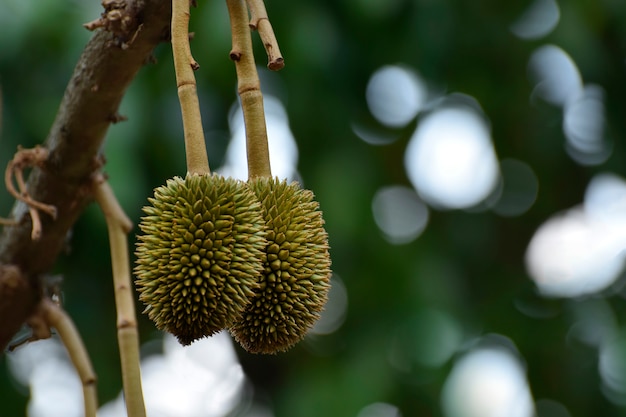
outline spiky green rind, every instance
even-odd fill
[[[149,199],[150,205],[143,208],[145,214],[139,225],[143,235],[139,236],[136,251],[136,284],[141,300],[146,306],[145,311],[159,329],[166,330],[176,336],[181,344],[186,345],[200,338],[211,335],[233,324],[243,313],[259,285],[259,280],[264,267],[266,242],[264,224],[259,203],[255,196],[243,182],[211,174],[201,175],[188,174],[185,179],[175,177],[155,190],[154,197]]]
[[[299,187],[297,183],[288,184],[273,178],[255,178],[248,183],[261,203],[267,230],[266,260],[260,286],[241,319],[229,329],[234,338],[249,352],[269,354],[287,350],[303,338],[317,320],[327,300],[330,283],[330,261],[328,241],[321,212],[312,192]]]

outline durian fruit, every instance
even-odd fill
[[[322,214],[312,192],[301,188],[298,184],[267,177],[255,177],[248,183],[261,203],[267,234],[266,258],[260,284],[244,314],[229,330],[235,339],[249,352],[269,354],[287,350],[302,339],[317,320],[327,300],[330,283],[330,260],[327,234],[323,226]]]
[[[243,182],[211,174],[188,174],[185,179],[175,177],[154,191],[154,198],[149,199],[151,205],[143,208],[145,215],[138,226],[144,234],[139,237],[136,250],[136,284],[146,312],[159,329],[166,330],[176,336],[181,344],[187,345],[196,340],[213,334],[233,324],[242,314],[258,286],[265,259],[264,223],[258,200]]]

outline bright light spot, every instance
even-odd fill
[[[402,415],[397,407],[391,404],[379,402],[368,405],[361,409],[357,415],[357,417],[401,417]]]
[[[419,198],[413,189],[403,186],[389,186],[380,188],[376,193],[372,202],[372,208],[374,219],[376,223],[383,233],[385,238],[392,244],[406,244],[416,239],[423,231],[427,224],[429,216],[428,208]]]
[[[311,334],[322,335],[330,334],[336,331],[344,323],[347,310],[348,302],[348,296],[347,291],[343,282],[337,274],[333,274],[331,280],[331,287],[329,293],[327,302],[319,320],[315,324],[309,333]]]
[[[13,377],[22,385],[27,386],[30,382],[33,374],[37,365],[41,363],[47,358],[56,358],[67,357],[62,344],[55,338],[38,341],[37,343],[29,343],[17,349],[13,352],[7,354],[7,363]]]
[[[580,95],[583,86],[581,76],[576,65],[569,55],[559,47],[554,45],[546,45],[537,49],[532,55],[529,62],[529,71],[536,84],[532,94],[540,97],[548,102],[558,106],[564,106],[572,100],[576,98]]]
[[[79,378],[73,367],[63,346],[58,339],[53,338],[27,344],[14,352],[7,355],[9,368],[14,377],[23,385],[28,385],[30,389],[30,399],[28,405],[28,417],[34,417],[75,417],[82,416],[84,412],[84,405],[82,393],[82,386]]]
[[[185,417],[215,417],[228,415],[233,409],[240,399],[245,376],[236,356],[232,343],[227,333],[223,332],[208,338],[199,340],[187,347],[182,346],[169,334],[164,337],[164,355],[152,355],[142,361],[142,381],[147,415],[155,415]],[[99,412],[99,417],[125,417],[122,393],[116,400],[103,406]]]
[[[470,352],[456,362],[444,385],[442,396],[442,405],[445,417],[534,417],[534,412],[532,399],[525,375],[525,370],[517,357],[504,348],[481,348]]]
[[[604,92],[601,87],[593,85],[583,87],[583,83],[578,69],[572,58],[560,48],[553,45],[547,45],[535,50],[529,62],[529,70],[536,83],[533,94],[541,97],[548,102],[563,107],[563,129],[566,139],[566,149],[571,158],[582,165],[597,165],[607,161],[612,151],[611,145],[605,138],[605,117]]]
[[[405,154],[405,167],[409,178],[421,197],[432,206],[443,208],[469,208],[479,203],[489,196],[497,184],[499,176],[497,158],[490,138],[489,127],[483,117],[472,110],[451,107],[437,110],[422,120],[407,147]]]
[[[613,175],[602,174],[595,177],[590,183],[586,192],[584,205],[554,216],[539,227],[532,239],[526,252],[526,262],[529,273],[538,286],[541,293],[548,296],[574,297],[603,290],[609,286],[616,280],[623,268],[626,242],[626,181]]]
[[[604,392],[610,400],[622,406],[626,405],[626,334],[623,330],[612,338],[608,340],[601,346],[599,354],[599,371],[602,381]]]
[[[570,156],[577,162],[584,165],[597,165],[606,161],[611,153],[611,148],[604,137],[605,123],[604,92],[600,86],[586,86],[580,95],[567,104],[564,109],[563,129],[567,140],[567,149]]]
[[[272,96],[266,95],[264,101],[270,158],[271,170],[274,177],[291,179],[295,178],[298,159],[298,150],[297,145],[289,126],[286,112],[281,102]],[[236,109],[231,115],[229,120],[232,137],[226,152],[224,165],[217,170],[221,175],[228,176],[247,181],[248,174],[245,131],[242,110],[237,102]]]
[[[536,200],[539,186],[538,179],[531,167],[527,164],[521,161],[514,159],[505,159],[500,162],[500,168],[502,179],[502,187],[498,201],[493,207],[493,211],[499,215],[506,217],[518,216],[524,213],[533,205]]]
[[[547,296],[556,296],[573,297],[596,292],[605,288],[613,282],[622,268],[622,260],[614,243],[604,237],[613,234],[611,227],[591,221],[582,209],[576,208],[552,217],[535,232],[526,253],[526,263],[530,274],[538,286],[541,293]]]
[[[375,72],[370,79],[366,91],[366,98],[370,111],[379,122],[390,127],[402,127],[409,123],[417,114],[425,102],[427,93],[425,85],[415,72],[400,66],[384,66]]]
[[[538,39],[547,35],[555,28],[559,21],[560,17],[560,11],[558,5],[555,0],[535,0],[526,10],[511,26],[511,32],[520,38],[529,40]]]
[[[590,217],[596,220],[615,224],[621,229],[626,228],[626,180],[614,174],[608,173],[603,173],[595,176],[590,182],[585,193],[584,206],[585,210]]]
[[[28,404],[28,417],[61,417],[80,416],[84,415],[84,404],[82,384],[75,370],[67,360],[49,359],[36,367],[31,379],[30,386],[31,397]]]

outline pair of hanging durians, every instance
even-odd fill
[[[253,353],[274,353],[287,350],[303,338],[317,320],[327,300],[330,283],[330,262],[328,240],[320,210],[312,192],[292,183],[267,176],[254,177],[245,182],[209,173],[204,174],[188,173],[185,178],[174,177],[161,187],[156,188],[139,226],[141,231],[136,248],[136,285],[146,312],[158,328],[173,333],[184,346],[227,328],[244,349]]]

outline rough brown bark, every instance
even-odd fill
[[[44,145],[49,149],[49,157],[43,169],[34,168],[29,176],[28,191],[35,200],[57,207],[57,220],[42,213],[43,234],[39,241],[31,241],[31,223],[27,207],[18,201],[13,208],[12,216],[19,222],[18,226],[5,226],[0,238],[0,348],[4,350],[11,338],[33,311],[39,297],[41,277],[49,271],[66,244],[67,233],[85,207],[92,199],[90,184],[92,176],[100,167],[100,149],[109,126],[118,119],[117,110],[126,89],[139,70],[149,59],[154,48],[158,43],[168,39],[171,14],[171,2],[161,0],[134,0],[118,1],[104,0],[105,11],[111,19],[102,19],[105,26],[97,29],[83,51],[67,87],[55,120]],[[11,286],[1,284],[5,276],[10,276]]]

